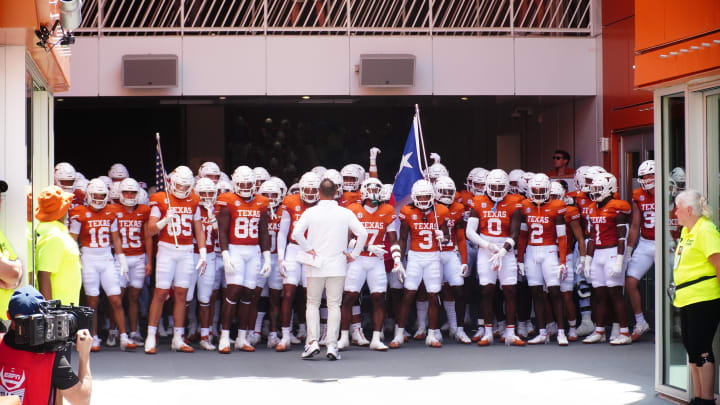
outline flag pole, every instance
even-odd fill
[[[169,221],[169,225],[172,229],[172,234],[174,241],[175,247],[178,248],[179,246],[178,244],[176,230],[174,226],[174,222],[171,207],[169,194],[168,189],[170,186],[167,180],[166,172],[164,164],[160,141],[160,137],[159,132],[156,132],[156,140],[157,142],[156,147],[160,162],[163,179],[165,187],[164,186],[168,207],[167,213]]]
[[[425,170],[423,171],[421,170],[424,178],[429,181],[428,178],[428,174],[429,168],[427,160],[427,156],[424,143],[424,139],[421,124],[419,106],[418,104],[415,104],[415,112],[417,120],[418,134],[422,151],[423,158],[425,165]],[[435,199],[434,194],[431,198],[432,203],[433,215],[435,222],[437,230],[441,230],[440,229],[437,217],[437,212],[435,208]]]

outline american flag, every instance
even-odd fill
[[[161,157],[159,152],[156,147],[155,156],[155,165],[156,169],[155,174],[155,184],[157,192],[161,192],[165,191],[165,185],[163,173],[162,169],[163,169],[161,161]]]

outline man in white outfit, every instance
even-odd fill
[[[306,319],[308,330],[305,350],[302,355],[302,359],[308,359],[320,352],[318,342],[320,325],[319,306],[325,289],[328,309],[327,356],[331,361],[340,359],[337,344],[340,326],[341,314],[340,308],[347,265],[358,257],[366,243],[367,232],[352,211],[339,206],[334,199],[336,186],[331,180],[325,179],[319,184],[320,200],[317,205],[306,210],[296,224],[292,236],[305,254],[302,262],[309,263],[304,265],[307,278],[307,300]],[[352,253],[346,253],[349,231],[358,239]]]

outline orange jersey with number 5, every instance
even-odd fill
[[[653,240],[655,239],[655,204],[654,195],[641,188],[638,188],[633,191],[632,199],[639,209],[641,218],[641,225],[640,227],[641,235],[644,239]]]
[[[482,235],[493,237],[510,237],[510,226],[512,214],[517,210],[522,208],[522,204],[517,197],[507,196],[496,205],[487,195],[480,195],[474,197],[472,201],[473,207],[479,219],[479,230]]]
[[[229,210],[230,218],[230,225],[229,244],[236,245],[257,245],[259,242],[259,224],[261,216],[269,209],[269,199],[261,195],[256,195],[249,202],[232,192],[224,193],[218,197],[217,205],[221,207],[225,207]]]
[[[435,230],[445,222],[449,214],[448,208],[441,204],[437,204],[434,211],[424,213],[419,209],[411,205],[402,206],[399,216],[400,221],[405,223],[409,226],[410,246],[410,250],[420,252],[432,252],[440,250],[435,234]],[[437,214],[437,225],[435,220]]]
[[[145,254],[144,233],[144,224],[148,221],[150,213],[150,207],[146,205],[138,204],[133,212],[127,212],[124,207],[118,205],[116,215],[118,222],[118,228],[122,241],[122,245],[123,253],[127,256],[136,256]]]
[[[192,193],[190,196],[184,199],[179,199],[170,193],[170,204],[172,219],[160,232],[158,238],[159,242],[174,244],[176,236],[178,245],[189,246],[193,246],[193,221],[199,217],[198,208],[200,200],[196,194]],[[156,206],[160,212],[160,218],[164,218],[168,213],[168,201],[165,192],[158,192],[151,195],[150,202],[151,209]]]
[[[70,210],[70,217],[71,225],[70,232],[79,234],[80,246],[84,248],[110,248],[112,245],[110,232],[117,229],[116,214],[117,208],[112,205],[106,205],[102,210],[97,211],[86,206],[77,206]]]
[[[528,228],[528,244],[532,246],[546,246],[557,245],[557,234],[555,221],[558,216],[564,216],[567,210],[565,203],[559,200],[552,200],[540,206],[533,205],[529,206],[525,205],[523,211]]]
[[[591,225],[596,247],[607,247],[617,245],[618,242],[616,220],[617,216],[621,214],[631,214],[631,209],[630,204],[623,200],[611,199],[599,209],[595,201],[588,209],[588,217]]]
[[[393,207],[389,204],[383,204],[379,205],[374,213],[369,213],[361,204],[355,203],[346,207],[353,212],[361,223],[368,233],[366,245],[383,245],[386,231],[388,226],[394,221],[397,216]],[[371,256],[370,252],[363,250],[361,256]]]

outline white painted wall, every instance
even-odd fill
[[[57,95],[67,96],[248,95],[563,95],[595,95],[598,90],[596,56],[598,49],[595,38],[522,38],[439,36],[433,37],[409,36],[254,36],[188,36],[179,37],[80,37],[72,48],[71,69],[71,91]],[[124,54],[176,54],[180,62],[180,85],[173,89],[124,89],[121,85],[121,59]],[[362,53],[408,53],[416,56],[416,85],[411,88],[366,88],[360,86],[355,67]]]

